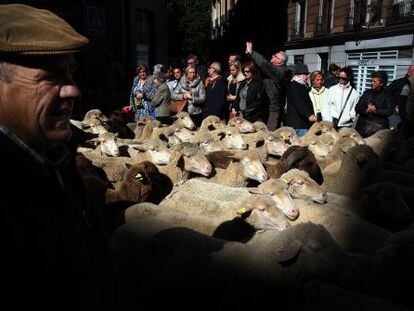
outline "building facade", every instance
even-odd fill
[[[335,63],[341,66],[350,66],[354,71],[357,90],[361,94],[365,89],[370,88],[370,74],[377,70],[384,70],[388,73],[389,81],[404,76],[409,65],[414,63],[413,41],[414,25],[414,0],[291,0],[288,5],[288,38],[284,45],[289,58],[289,64],[300,62],[307,64],[310,70],[321,70],[326,71],[330,63]]]

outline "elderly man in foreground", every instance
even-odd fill
[[[72,79],[74,60],[72,55],[88,43],[88,39],[79,34],[63,20],[50,12],[19,4],[0,5],[0,161],[2,175],[1,182],[0,210],[2,257],[1,273],[3,284],[3,304],[14,310],[20,310],[30,305],[30,309],[49,310],[116,310],[117,293],[112,264],[109,254],[105,235],[99,220],[88,208],[82,183],[75,168],[73,156],[66,146],[72,136],[69,117],[75,100],[80,94]]]

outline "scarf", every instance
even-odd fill
[[[316,95],[321,95],[326,89],[323,85],[321,88],[317,89],[313,87],[311,87],[311,92]]]
[[[292,81],[294,81],[302,85],[306,85],[306,78],[302,75],[294,75],[292,79]]]

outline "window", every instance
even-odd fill
[[[389,83],[395,79],[398,65],[390,65],[384,64],[384,60],[396,60],[398,57],[398,51],[394,50],[389,51],[366,52],[348,53],[347,58],[349,65],[353,71],[354,75],[354,80],[355,86],[360,96],[361,96],[364,91],[371,88],[371,75],[373,71],[383,70],[387,72],[388,78]],[[390,62],[395,64],[395,61]]]

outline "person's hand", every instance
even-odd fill
[[[315,115],[311,115],[308,119],[309,119],[309,121],[313,123],[317,121],[317,117]]]
[[[136,94],[136,98],[138,99],[142,99],[143,98],[143,94],[139,92]]]
[[[252,52],[253,45],[252,42],[248,41],[246,43],[246,54],[251,54]]]
[[[183,96],[184,99],[190,99],[188,100],[192,99],[192,96],[190,92],[185,92]]]
[[[374,105],[370,103],[369,102],[367,109],[366,108],[366,113],[375,112],[376,110],[376,109],[375,105]]]
[[[228,95],[227,96],[227,101],[234,101],[236,98],[236,96],[230,94]]]

